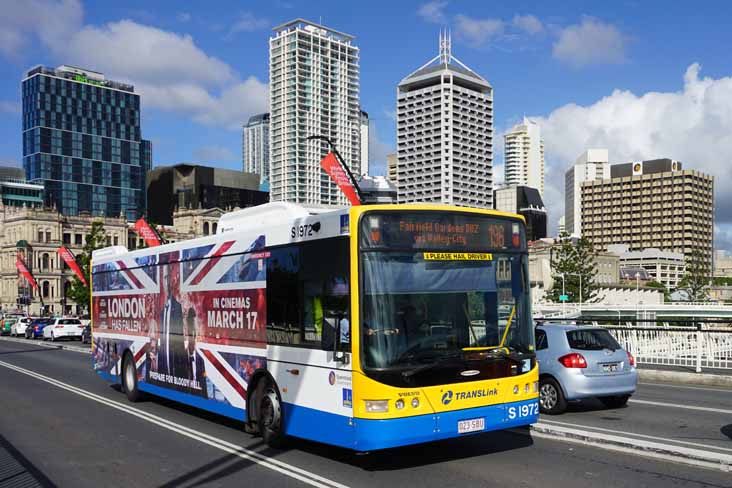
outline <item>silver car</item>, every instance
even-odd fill
[[[544,324],[536,327],[536,351],[540,369],[540,411],[549,414],[558,414],[564,412],[568,401],[597,397],[609,408],[623,407],[636,389],[637,381],[637,373],[633,356],[622,348],[607,330],[599,327],[588,327],[569,325]]]

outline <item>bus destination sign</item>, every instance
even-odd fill
[[[522,247],[525,243],[523,227],[518,220],[472,214],[448,212],[430,213],[415,211],[403,212],[370,212],[362,218],[361,248],[379,248],[433,250],[460,250],[483,251]]]

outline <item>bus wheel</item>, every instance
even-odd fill
[[[257,396],[259,400],[258,417],[258,421],[259,431],[266,444],[273,448],[281,448],[284,442],[284,430],[283,413],[280,398],[275,386],[268,381],[262,381]]]
[[[131,354],[127,353],[124,357],[122,369],[122,387],[128,399],[132,402],[139,402],[142,398],[142,393],[138,388],[138,384],[136,366],[133,358]]]

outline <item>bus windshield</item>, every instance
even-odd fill
[[[363,293],[362,297],[363,325],[362,339],[365,367],[374,369],[399,368],[427,364],[461,352],[468,348],[490,348],[502,345],[510,351],[531,352],[533,343],[528,314],[528,297],[525,255],[518,253],[463,253],[375,251],[362,253]]]

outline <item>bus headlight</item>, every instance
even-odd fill
[[[367,412],[372,413],[383,413],[388,412],[388,400],[365,400],[365,407]]]
[[[411,404],[413,408],[417,408],[419,405],[419,399],[416,397],[414,397],[411,402]]]
[[[540,382],[536,381],[532,383],[534,384],[533,385],[532,392],[534,393],[538,393],[539,391],[539,383]]]
[[[395,407],[400,410],[404,408],[405,404],[403,399],[398,399],[395,403]]]

